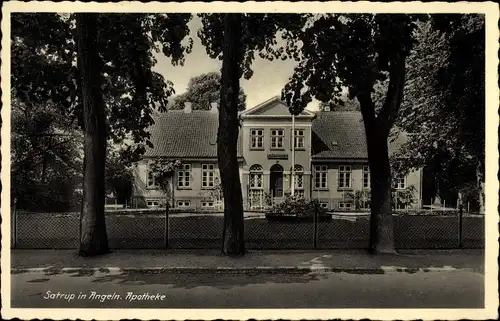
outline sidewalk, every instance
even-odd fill
[[[89,258],[78,257],[75,250],[11,250],[11,269],[13,273],[46,270],[54,271],[89,270],[107,270],[147,272],[168,272],[209,273],[224,272],[231,273],[260,272],[264,273],[323,272],[378,273],[397,271],[405,272],[432,271],[468,270],[484,273],[484,250],[428,250],[400,251],[398,255],[387,255],[373,256],[362,250],[277,251],[251,251],[242,257],[232,258],[221,255],[219,251],[213,250],[116,250],[104,256]]]

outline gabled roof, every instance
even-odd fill
[[[193,158],[217,158],[217,142],[218,120],[218,114],[210,111],[195,110],[190,113],[186,113],[181,110],[170,110],[155,117],[155,124],[150,128],[151,138],[154,147],[146,149],[145,157]],[[242,152],[241,139],[238,139],[238,157],[242,157]]]
[[[155,116],[155,124],[150,128],[151,138],[154,148],[147,148],[144,157],[193,158],[217,158],[217,147],[216,143],[218,126],[218,114],[210,111],[195,110],[190,113],[186,113],[181,110],[172,110]],[[367,159],[367,148],[363,120],[360,112],[317,112],[312,123],[312,158],[328,160],[332,159]],[[407,139],[406,134],[401,133],[389,143],[389,150],[392,155]],[[243,158],[241,129],[237,149],[238,157]]]
[[[292,117],[288,110],[288,107],[285,102],[280,99],[279,95],[265,101],[250,109],[243,111],[240,115],[242,119],[249,118],[255,118],[282,117]],[[312,119],[316,115],[312,112],[305,109],[296,117],[303,118],[308,118]]]
[[[362,116],[360,112],[318,112],[315,119],[312,123],[313,138],[312,139],[312,159],[368,159],[365,131]],[[389,140],[389,153],[392,154],[400,148],[403,143],[408,139],[405,133],[399,133],[394,140]]]

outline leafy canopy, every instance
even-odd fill
[[[191,78],[188,84],[188,87],[186,92],[174,98],[174,101],[171,109],[183,109],[186,102],[191,102],[193,110],[210,110],[212,103],[219,103],[220,97],[221,76],[220,72],[210,72]],[[246,109],[246,95],[241,87],[240,89],[238,110],[242,111]]]
[[[13,95],[11,106],[11,167],[12,187],[11,196],[16,199],[19,209],[57,211],[72,210],[76,206],[74,190],[81,178],[81,171],[82,161],[80,152],[83,141],[82,135],[66,118],[61,115],[53,104],[47,104],[42,106],[36,105],[29,108]]]
[[[471,190],[470,182],[475,180],[475,169],[478,163],[484,164],[485,128],[485,102],[484,57],[485,35],[484,17],[477,15],[436,15],[427,23],[419,25],[417,36],[419,43],[414,49],[408,60],[408,77],[404,100],[397,125],[411,134],[408,141],[401,150],[394,167],[400,172],[406,172],[412,169],[425,166],[432,172],[441,189],[439,193],[445,193],[444,188],[456,194],[461,187]],[[484,166],[481,165],[479,181],[484,181]]]
[[[157,108],[161,111],[166,110],[168,97],[173,93],[172,83],[165,80],[163,76],[150,69],[156,62],[152,53],[161,51],[175,64],[182,64],[186,53],[190,53],[192,46],[192,39],[188,39],[187,44],[182,42],[189,34],[187,23],[191,18],[191,14],[98,14],[98,44],[101,61],[100,68],[103,81],[103,93],[106,105],[107,134],[117,144],[127,139],[137,144],[138,152],[144,152],[143,142],[150,144],[147,128],[154,123],[151,113]],[[78,71],[76,64],[75,19],[74,14],[38,13],[17,13],[12,15],[12,85],[16,90],[16,97],[29,107],[51,102],[60,109],[62,115],[73,118],[81,125],[82,110]]]
[[[377,89],[389,80],[390,64],[396,59],[407,56],[414,43],[412,32],[418,17],[401,14],[331,14],[315,15],[311,14],[306,16],[307,23],[301,32],[294,33],[292,37],[287,37],[288,47],[297,42],[301,42],[301,47],[292,52],[299,63],[293,75],[283,91],[283,96],[289,104],[293,113],[297,113],[303,110],[314,97],[324,103],[339,104],[346,87],[350,98],[358,97],[362,94],[371,96],[371,102],[375,101],[377,116],[381,113],[389,121],[383,125],[388,129],[390,121],[390,107],[383,108],[388,93]]]
[[[156,183],[160,186],[163,191],[169,191],[169,185],[172,180],[175,170],[181,168],[182,164],[181,160],[164,159],[160,158],[152,161],[148,164],[150,172],[151,172],[154,178]]]
[[[283,54],[286,52],[292,57],[297,46],[291,43],[286,46],[279,46],[279,38],[292,37],[301,29],[304,22],[304,16],[299,14],[241,14],[241,25],[242,32],[241,45],[240,49],[243,57],[240,68],[242,76],[246,79],[251,79],[253,72],[251,65],[257,53],[262,58],[266,58],[271,60],[281,58],[286,59]],[[210,58],[222,60],[223,46],[223,30],[224,14],[198,14],[202,21],[202,28],[198,31],[198,35]]]

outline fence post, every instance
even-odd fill
[[[11,230],[12,236],[11,240],[12,244],[11,243],[11,248],[16,248],[17,246],[17,211],[16,213],[17,198],[14,198],[14,204],[13,209],[11,215],[12,219],[11,226]]]
[[[314,211],[313,222],[314,228],[313,239],[313,243],[314,249],[317,249],[317,234],[318,216],[319,204],[319,200],[315,200],[314,203]]]
[[[463,206],[461,203],[459,206],[459,242],[459,246],[458,244],[459,249],[462,249],[463,246],[462,241],[463,220]]]
[[[165,238],[165,248],[169,249],[169,203],[167,200],[166,204],[165,219],[165,232],[164,230]]]

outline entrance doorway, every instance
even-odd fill
[[[276,164],[271,167],[270,172],[270,192],[273,197],[283,197],[283,168],[280,164]]]

